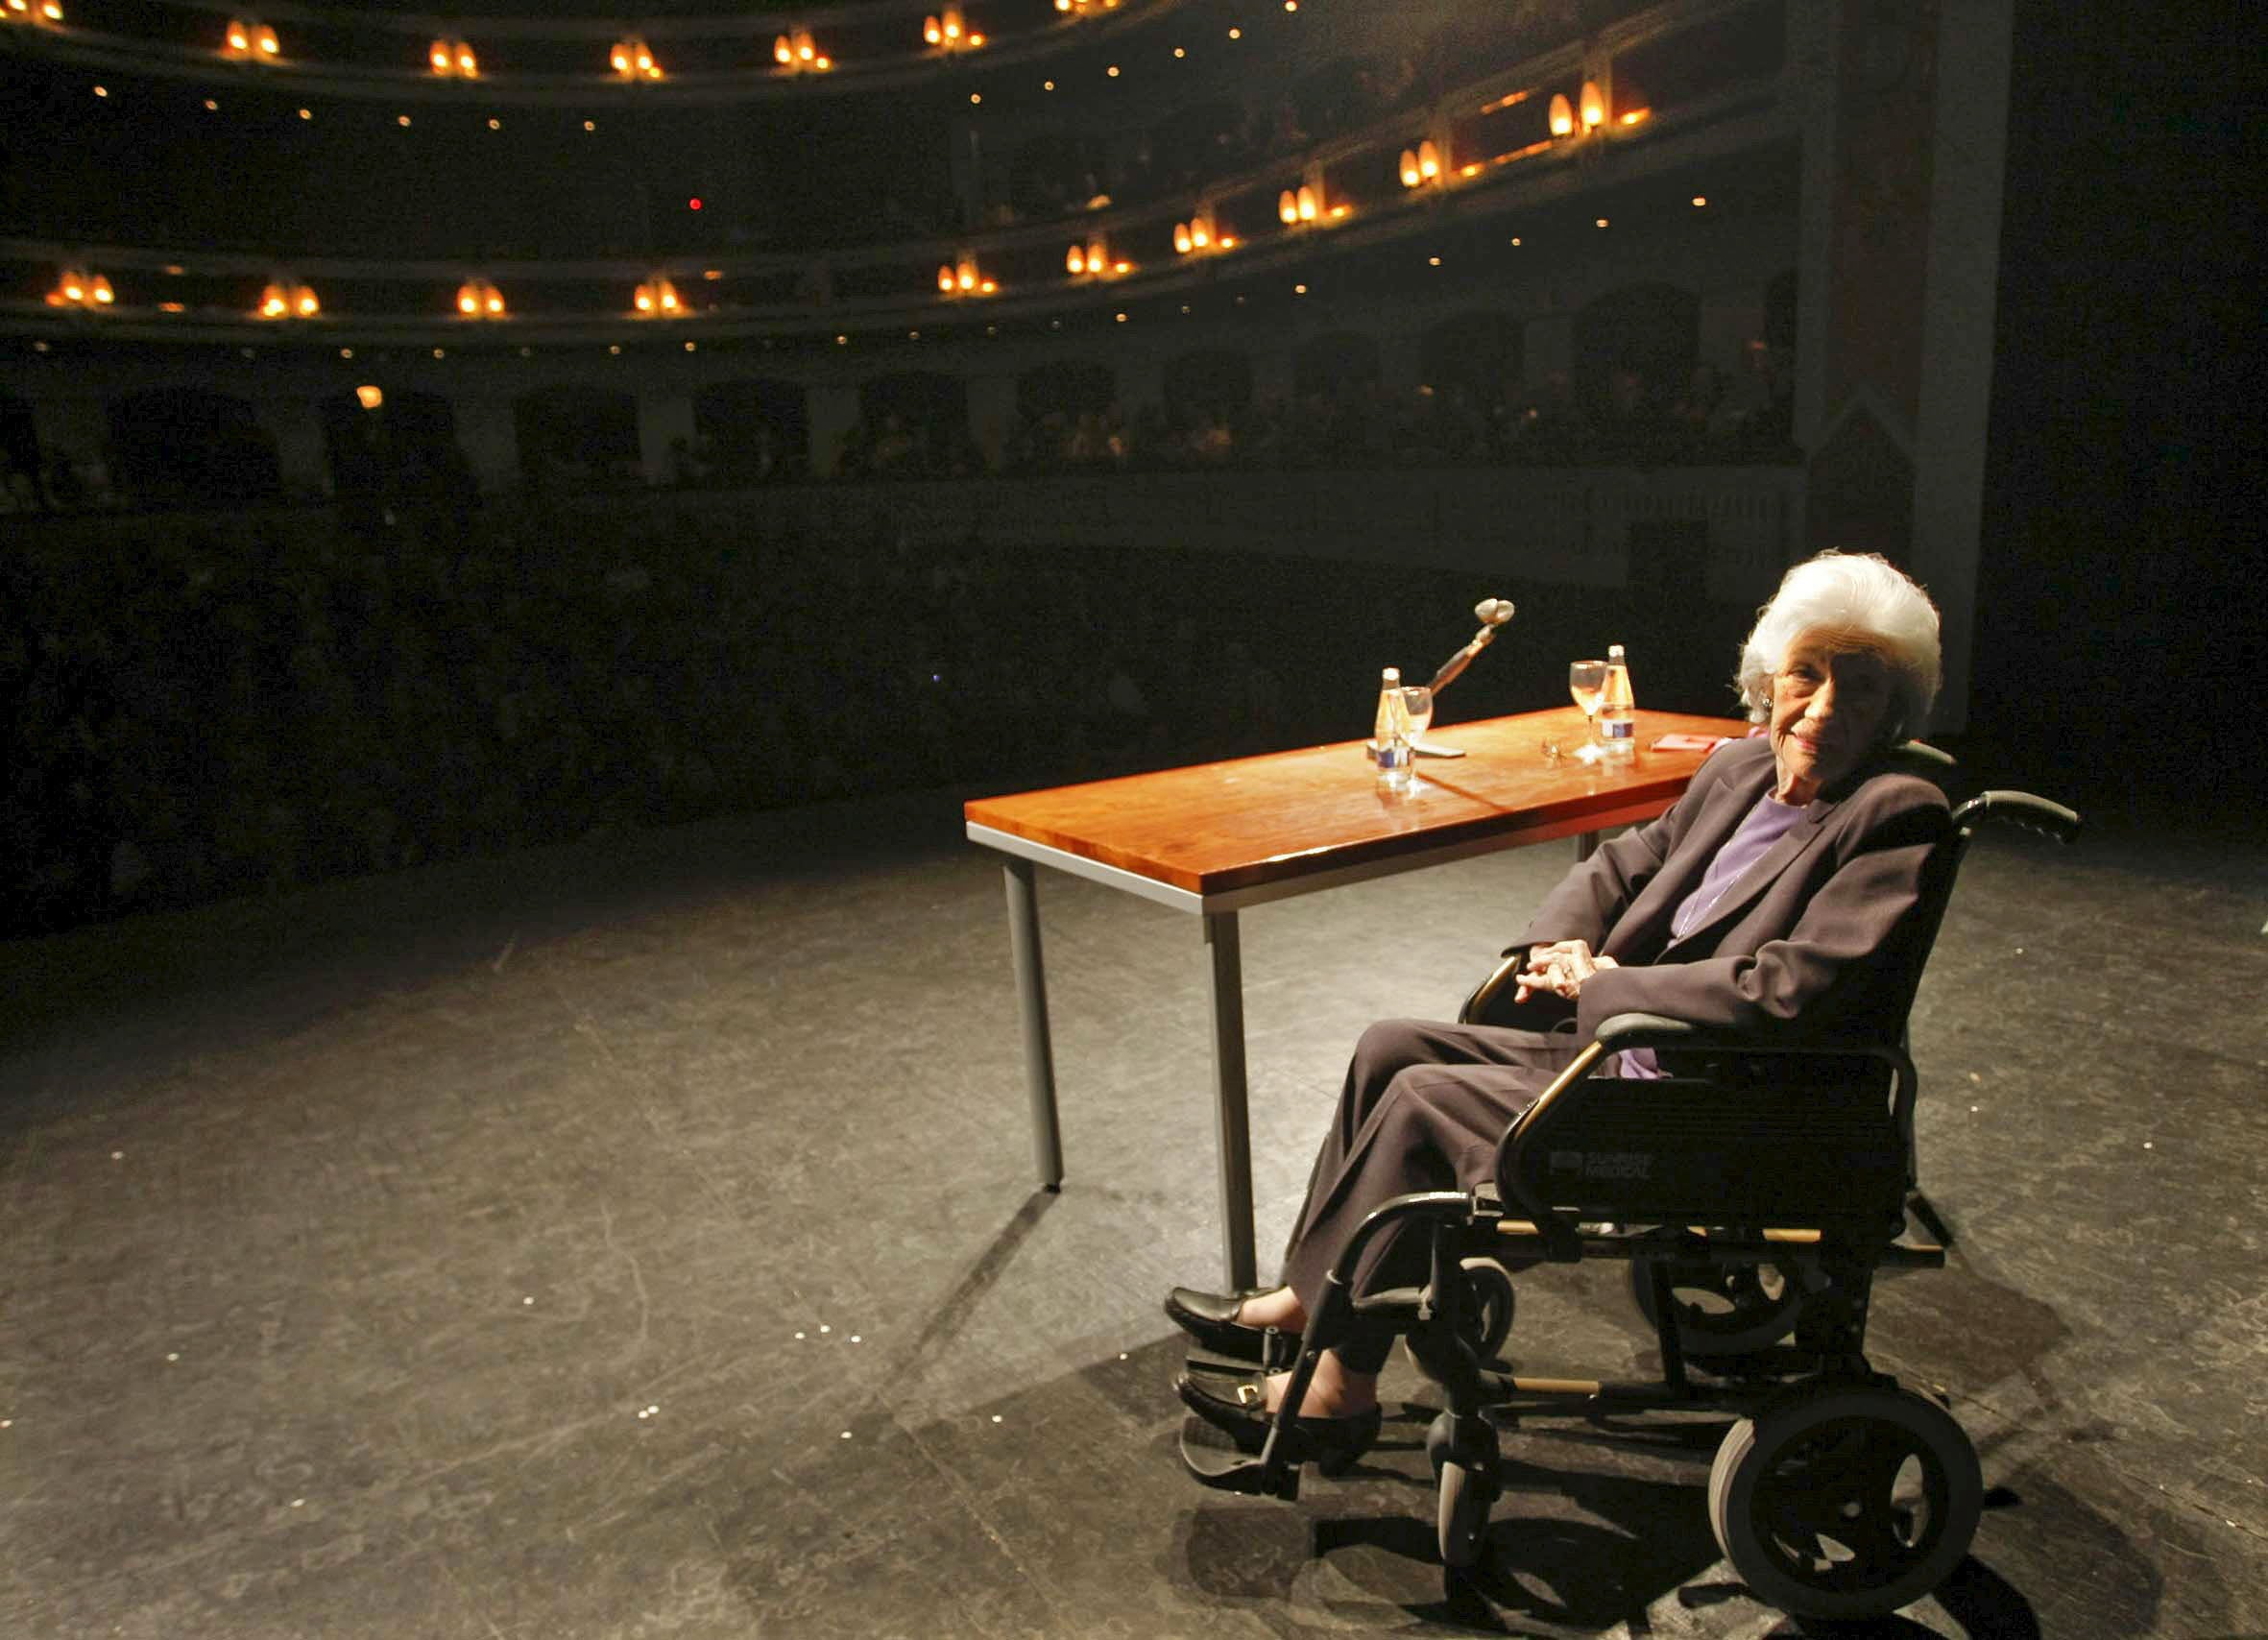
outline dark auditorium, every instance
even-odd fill
[[[11,1640],[2259,1640],[2268,1635],[2268,861],[2252,680],[2268,668],[2255,411],[2260,17],[2133,0],[0,0],[0,1634]]]

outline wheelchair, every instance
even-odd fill
[[[1347,1238],[1304,1337],[1289,1391],[1257,1456],[1181,1441],[1185,1468],[1209,1487],[1296,1500],[1301,1477],[1284,1435],[1320,1355],[1358,1314],[1391,1324],[1446,1403],[1424,1441],[1436,1479],[1438,1555],[1452,1580],[1479,1562],[1500,1484],[1500,1436],[1529,1413],[1608,1417],[1668,1410],[1733,1412],[1705,1488],[1708,1519],[1719,1549],[1757,1599],[1799,1617],[1847,1621],[1885,1615],[1932,1592],[1967,1556],[1983,1502],[1980,1463],[1968,1436],[1942,1405],[1873,1368],[1863,1352],[1871,1285],[1877,1270],[1942,1267],[1947,1236],[1917,1193],[1914,1137],[1917,1072],[1902,1042],[1757,1039],[1639,1013],[1612,1017],[1499,1142],[1492,1179],[1473,1190],[1411,1194],[1384,1203]],[[1529,1378],[1505,1370],[1499,1357],[1514,1315],[1511,1269],[1602,1258],[1628,1261],[1631,1294],[1657,1340],[1660,1380],[1627,1384]],[[1922,898],[1879,960],[1894,965],[1899,1018],[1909,1011],[1968,841],[1986,822],[2013,822],[2066,842],[2080,826],[2073,811],[2025,792],[1989,791],[1960,806],[1924,876]],[[1431,1266],[1426,1286],[1354,1293],[1351,1275],[1375,1237],[1406,1222],[1426,1227]],[[1466,1001],[1460,1023],[1532,1024],[1501,995],[1527,953],[1514,951]],[[1600,1073],[1616,1052],[1640,1047],[1667,1054],[1662,1080],[1622,1079]],[[1194,1351],[1192,1370],[1239,1367]]]

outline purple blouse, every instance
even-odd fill
[[[1698,886],[1678,904],[1671,920],[1672,939],[1682,939],[1704,922],[1723,895],[1804,817],[1806,808],[1778,802],[1767,790],[1716,853]],[[1657,1079],[1664,1075],[1652,1049],[1640,1049],[1621,1052],[1616,1075],[1637,1079]]]

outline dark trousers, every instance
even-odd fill
[[[1371,1211],[1392,1196],[1414,1192],[1470,1188],[1489,1176],[1495,1149],[1513,1118],[1528,1108],[1580,1049],[1575,1035],[1393,1019],[1369,1026],[1355,1049],[1332,1123],[1318,1153],[1306,1198],[1286,1254],[1282,1275],[1312,1317],[1317,1311],[1327,1274],[1351,1232]],[[1427,1239],[1407,1225],[1376,1238],[1354,1273],[1353,1291],[1423,1284],[1429,1276]],[[1394,1333],[1359,1322],[1355,1335],[1334,1347],[1343,1364],[1354,1371],[1377,1372],[1391,1350]]]

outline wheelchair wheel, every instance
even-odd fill
[[[1494,1499],[1494,1490],[1484,1478],[1453,1461],[1445,1464],[1438,1478],[1437,1538],[1443,1566],[1461,1570],[1477,1563],[1481,1557]]]
[[[1793,1262],[1770,1262],[1754,1266],[1722,1266],[1701,1258],[1670,1258],[1670,1279],[1679,1344],[1687,1356],[1701,1359],[1741,1356],[1768,1348],[1793,1334],[1805,1300],[1799,1273]],[[1629,1275],[1631,1296],[1651,1328],[1658,1325],[1651,1271],[1660,1259],[1637,1255],[1629,1261]]]
[[[1461,1261],[1478,1324],[1473,1341],[1478,1358],[1484,1363],[1498,1360],[1512,1329],[1516,1308],[1516,1296],[1509,1271],[1498,1261],[1484,1257],[1472,1257]]]
[[[1470,1567],[1480,1560],[1491,1511],[1501,1487],[1497,1479],[1498,1444],[1495,1430],[1482,1418],[1442,1412],[1429,1428],[1425,1446],[1438,1487],[1437,1538],[1442,1564],[1453,1571]]]
[[[1712,1532],[1732,1567],[1759,1599],[1794,1615],[1844,1621],[1886,1615],[1936,1589],[1968,1553],[1983,1502],[1981,1473],[1974,1448],[1957,1422],[1934,1402],[1894,1387],[1824,1385],[1799,1390],[1728,1431],[1712,1466],[1707,1501]]]

